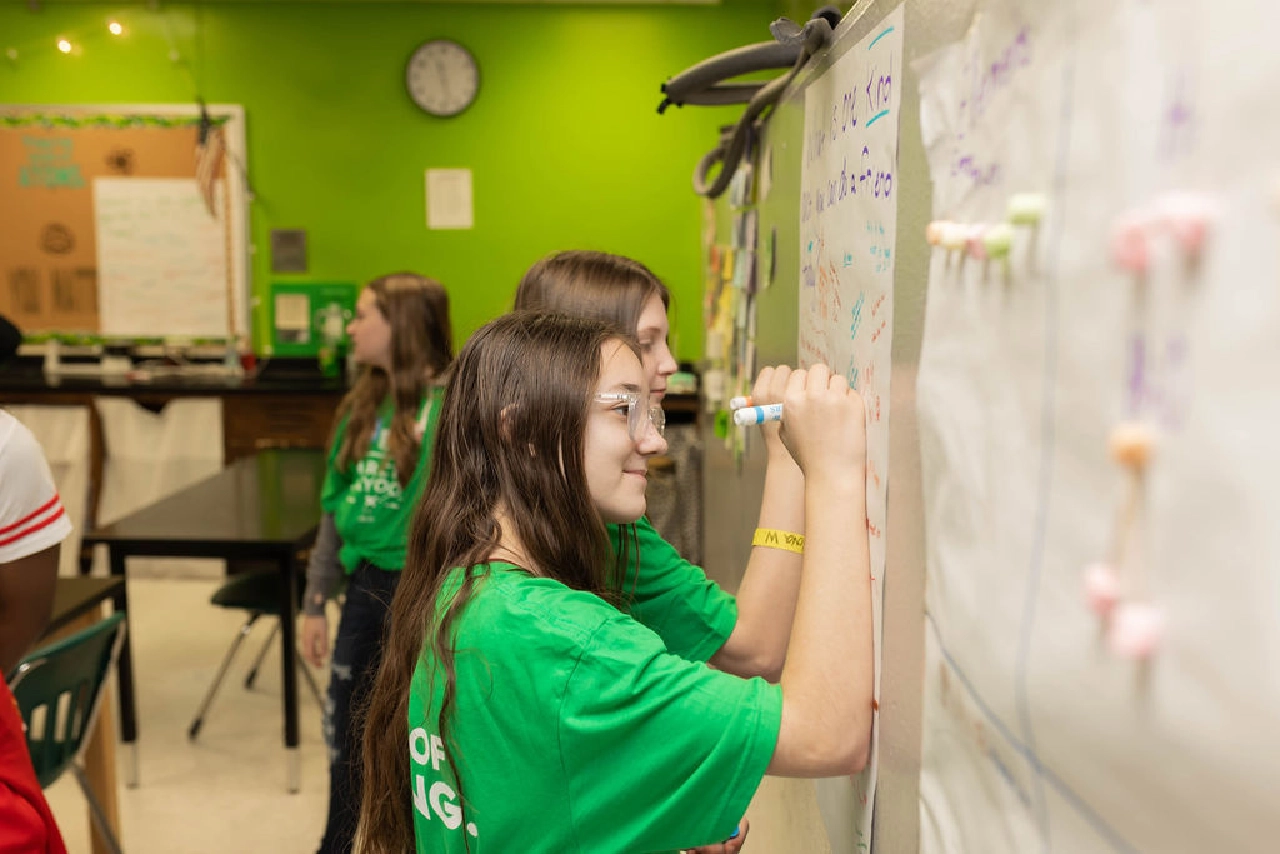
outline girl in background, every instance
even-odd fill
[[[447,293],[439,283],[414,273],[397,273],[376,278],[363,289],[348,330],[354,359],[364,368],[338,410],[322,494],[323,515],[307,572],[302,637],[303,656],[314,666],[321,667],[328,652],[329,633],[325,607],[346,574],[346,592],[333,650],[324,724],[330,762],[330,788],[326,823],[319,854],[346,854],[352,850],[361,795],[360,716],[379,663],[389,607],[404,564],[409,523],[431,469],[431,452],[443,389],[454,356]]]

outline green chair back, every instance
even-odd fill
[[[10,684],[26,728],[26,740],[41,787],[51,786],[73,762],[79,759],[93,725],[104,689],[124,636],[123,615],[116,614],[77,633],[32,652],[20,663]]]

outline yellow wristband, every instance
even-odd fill
[[[795,533],[772,529],[757,528],[754,534],[752,545],[786,550],[803,555],[805,539],[804,535]]]

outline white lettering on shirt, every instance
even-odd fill
[[[438,735],[432,734],[430,739],[431,745],[431,758],[433,770],[439,771],[440,767],[440,762],[445,760],[445,756],[442,741]]]
[[[410,750],[413,761],[420,765],[425,765],[430,759],[428,748],[429,741],[427,731],[423,728],[415,728],[410,733]],[[421,741],[421,748],[417,747]],[[438,770],[438,764],[435,769]]]
[[[430,797],[431,806],[444,824],[451,830],[456,829],[461,825],[461,811],[456,803],[456,794],[451,787],[442,781],[437,781],[431,786]]]
[[[433,812],[449,830],[457,830],[462,824],[463,816],[456,791],[446,782],[437,780],[431,784],[428,791],[426,775],[414,772],[412,794],[415,810],[427,820],[431,820]],[[443,740],[437,734],[429,733],[422,727],[411,729],[409,736],[409,748],[413,763],[424,768],[429,764],[435,772],[439,772],[441,763],[447,761]],[[479,834],[474,823],[467,823],[466,830],[473,838]]]

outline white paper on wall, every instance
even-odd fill
[[[800,228],[801,265],[798,358],[802,366],[823,362],[862,393],[868,412],[867,526],[870,533],[873,627],[876,650],[876,694],[879,698],[881,622],[885,565],[885,528],[889,438],[889,391],[897,198],[894,187],[897,165],[900,93],[905,16],[901,5],[806,87]],[[818,801],[834,844],[838,839],[857,851],[869,850],[879,741],[873,732],[872,755],[863,773],[852,778],[819,782]]]
[[[1080,2],[993,1],[983,2],[966,39],[920,62],[922,125],[934,187],[934,218],[969,224],[998,223],[1013,193],[1042,193],[1048,206],[1039,227],[1017,227],[1008,263],[933,248],[918,393],[926,524],[926,664],[921,818],[923,853],[1271,851],[1280,835],[1280,814],[1272,802],[1280,780],[1280,455],[1275,437],[1280,434],[1280,279],[1274,187],[1280,166],[1280,130],[1273,119],[1280,58],[1264,33],[1274,32],[1275,11],[1261,2]],[[1108,244],[1116,219],[1154,206],[1172,192],[1197,194],[1220,209],[1197,264],[1161,225],[1150,230],[1151,265],[1143,280],[1114,266]],[[1164,639],[1148,664],[1119,656],[1109,647],[1110,624],[1087,606],[1082,583],[1084,567],[1117,554],[1126,600],[1155,604],[1165,619]],[[1121,422],[1140,422],[1158,435],[1132,520],[1125,524],[1130,476],[1107,454],[1108,435]]]
[[[429,229],[471,229],[474,223],[472,191],[472,174],[470,169],[426,169],[426,188]]]
[[[225,185],[220,182],[215,186],[217,219],[209,215],[194,179],[145,178],[94,178],[93,185],[101,332],[105,335],[222,337],[228,333],[228,250],[225,223]]]

